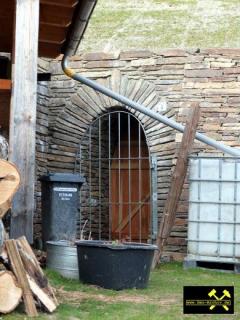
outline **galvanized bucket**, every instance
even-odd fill
[[[71,242],[65,240],[62,240],[58,241],[48,241],[47,244],[47,267],[54,270],[58,272],[64,277],[72,279],[79,279],[77,252],[76,246],[71,243]]]

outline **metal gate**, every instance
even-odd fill
[[[151,178],[152,173],[151,170],[156,170],[156,165],[151,165],[149,150],[143,127],[136,117],[125,111],[112,111],[101,116],[97,119],[88,127],[86,132],[81,141],[78,155],[76,159],[75,170],[79,172],[85,177],[86,181],[81,190],[81,204],[79,224],[79,232],[81,237],[87,239],[87,238],[107,240],[117,240],[147,242],[156,232],[154,225],[156,225],[156,214],[152,216],[152,207],[156,207],[156,191],[152,189],[156,184],[156,179]],[[154,200],[155,205],[152,206],[152,200]]]

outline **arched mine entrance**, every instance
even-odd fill
[[[79,227],[79,232],[81,237],[88,238],[110,240],[119,240],[147,242],[151,237],[151,172],[149,148],[144,130],[138,119],[132,114],[125,111],[113,111],[104,114],[91,123],[81,141],[75,168],[79,172],[85,177],[86,181],[81,190],[81,203]]]

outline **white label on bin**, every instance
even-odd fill
[[[54,187],[53,189],[54,191],[63,192],[77,192],[77,188],[68,188],[64,187],[66,188],[60,187]]]

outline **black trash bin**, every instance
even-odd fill
[[[49,173],[49,174],[41,177],[42,189],[42,227],[43,245],[46,249],[46,241],[53,241],[64,240],[75,241],[76,237],[77,218],[79,210],[79,192],[81,187],[85,180],[80,174],[56,173]]]

